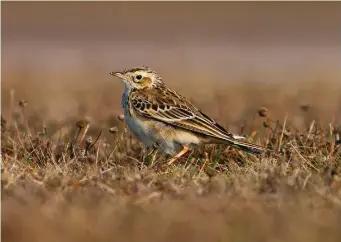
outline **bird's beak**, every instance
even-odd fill
[[[123,74],[120,72],[111,72],[110,74],[117,77],[121,79],[127,79],[127,77]]]

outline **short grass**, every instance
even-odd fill
[[[341,203],[341,128],[338,117],[339,112],[327,112],[328,100],[337,100],[326,87],[320,89],[304,84],[311,93],[321,91],[321,96],[304,103],[303,93],[277,95],[280,91],[272,87],[260,88],[254,84],[246,83],[224,89],[231,95],[224,95],[222,90],[209,97],[206,102],[193,98],[199,106],[213,115],[225,126],[223,120],[230,124],[229,129],[246,136],[248,140],[267,147],[269,151],[259,157],[247,154],[225,146],[212,145],[199,148],[171,165],[166,165],[168,157],[160,153],[149,155],[147,150],[131,136],[119,114],[119,103],[115,104],[118,111],[114,113],[108,111],[111,102],[100,99],[103,104],[99,107],[80,101],[81,105],[73,115],[60,114],[62,120],[57,120],[48,115],[59,109],[45,111],[34,95],[34,90],[30,89],[23,96],[18,89],[3,89],[4,98],[2,103],[3,113],[1,123],[1,147],[2,237],[4,241],[66,241],[149,241],[184,241],[188,242],[231,241],[340,241]],[[230,99],[233,93],[240,93],[236,98],[239,106]],[[258,99],[267,100],[268,103],[257,103]],[[206,109],[209,104],[216,109]],[[341,104],[332,103],[333,108]],[[83,96],[77,100],[86,100]],[[249,94],[254,89],[254,95]]]

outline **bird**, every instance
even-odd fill
[[[142,142],[145,146],[154,150],[159,149],[165,153],[172,156],[168,163],[170,165],[189,151],[201,145],[210,144],[225,144],[238,149],[255,155],[259,155],[263,153],[266,148],[245,141],[245,137],[234,135],[225,130],[222,126],[199,109],[186,98],[167,86],[164,82],[162,78],[157,72],[146,66],[138,66],[115,72],[110,72],[111,75],[120,79],[124,85],[124,92],[121,100],[121,104],[124,114],[124,119],[126,124],[135,137]]]

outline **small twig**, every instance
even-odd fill
[[[197,160],[193,158],[189,158],[194,152],[192,151],[186,160],[185,166],[184,166],[185,168],[182,173],[182,177],[185,173],[186,175],[186,173],[194,163],[194,159],[195,161]],[[188,165],[186,164],[189,163]]]
[[[303,188],[305,188],[307,183],[308,183],[309,178],[313,175],[310,173],[305,177],[305,178],[303,182]]]
[[[58,170],[58,172],[63,173],[62,169],[61,168],[57,163],[55,160],[56,159],[52,156],[51,155],[51,160],[53,164],[54,165],[56,170]]]
[[[159,151],[159,149],[157,148],[153,148],[152,152],[149,152],[151,153],[147,155],[147,157],[151,157],[151,162],[149,166],[150,169],[152,167],[157,163],[156,156]]]
[[[334,140],[331,142],[330,143],[329,149],[328,160],[330,160],[331,162],[332,158],[335,148],[335,141]],[[333,137],[334,128],[332,124],[333,123],[329,123],[329,133],[330,137]]]
[[[98,166],[98,162],[99,152],[99,148],[98,146],[96,153],[96,157],[95,161],[96,169]]]
[[[100,171],[101,176],[102,175],[110,171],[116,167],[113,166],[103,171]]]
[[[315,125],[315,120],[313,120],[310,126],[307,137],[305,143],[305,145],[308,141],[312,133],[313,129]]]
[[[19,143],[24,150],[27,154],[30,154],[25,147],[22,141],[20,136],[20,132],[16,122],[14,122],[14,124],[17,134],[17,136]]]
[[[37,153],[37,148],[35,147],[34,146],[31,139],[29,137],[28,141],[29,140],[30,145],[32,149],[31,153],[30,151],[30,157],[33,153],[35,154],[37,159],[38,159],[41,164],[43,164],[43,162],[38,152]]]
[[[302,160],[306,162],[306,163],[317,171],[319,171],[319,169],[314,166],[314,165],[301,155],[299,151],[296,149],[292,143],[289,143],[290,145],[299,156]],[[304,167],[306,170],[308,169],[304,166]]]
[[[111,158],[113,154],[114,154],[118,147],[120,142],[122,139],[124,135],[124,132],[122,132],[122,133],[116,142],[116,143],[113,150],[112,151],[106,159],[106,162],[108,162]]]
[[[76,143],[81,144],[86,134],[89,127],[89,123],[85,120],[81,120],[77,122],[76,125],[79,129],[76,137],[74,141],[73,143],[72,141],[72,145],[74,145],[74,143]],[[82,131],[83,131],[82,135],[80,140],[78,140],[79,137]]]
[[[278,153],[280,150],[280,149],[282,142],[283,137],[286,125],[287,119],[288,114],[286,113],[283,125],[282,130],[278,144],[277,151]]]
[[[88,130],[90,125],[87,123],[85,128],[79,141],[79,143],[80,145],[83,141]]]
[[[102,133],[102,131],[101,129],[95,141],[88,147],[87,152],[89,150],[96,144],[100,137]]]
[[[205,156],[204,159],[204,163],[202,165],[198,174],[198,177],[200,175],[205,167],[208,160],[210,160],[208,158],[208,154],[206,151],[204,155]]]
[[[29,136],[32,136],[28,123],[28,121],[26,113],[27,102],[26,100],[21,100],[19,103],[20,108],[21,106],[21,114],[22,120],[24,124],[26,129]]]
[[[266,149],[268,146],[270,141],[271,131],[267,131],[267,137],[265,145]]]

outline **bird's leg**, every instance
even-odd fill
[[[181,151],[168,162],[168,165],[172,164],[172,163],[178,159],[186,153],[187,153],[189,149],[188,146],[185,145]]]

